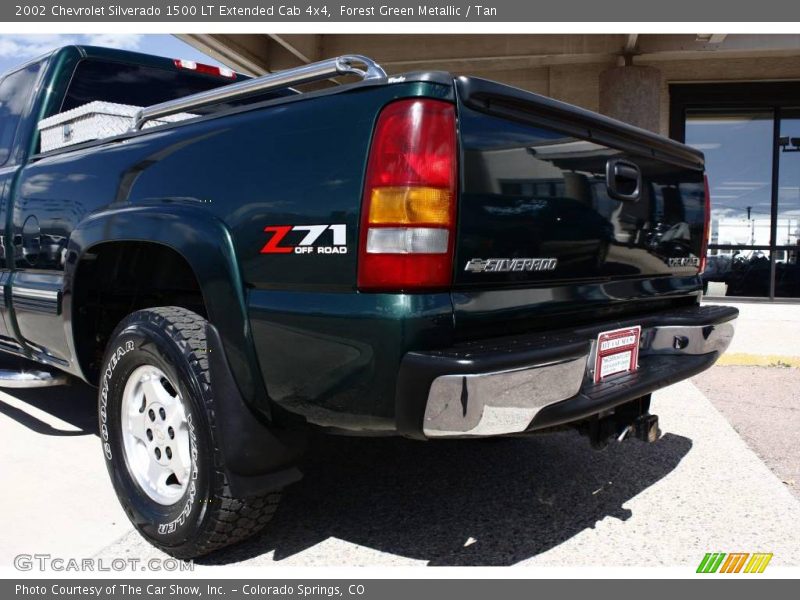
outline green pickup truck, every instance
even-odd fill
[[[148,541],[177,557],[196,557],[242,539],[260,529],[275,512],[281,489],[299,479],[304,440],[311,427],[338,434],[401,436],[421,440],[524,435],[575,426],[596,445],[627,437],[653,442],[659,434],[657,417],[649,412],[651,392],[710,367],[731,342],[736,309],[700,305],[709,221],[709,202],[702,154],[679,143],[572,106],[487,80],[426,71],[389,76],[369,58],[349,55],[251,79],[222,68],[116,50],[70,46],[28,63],[0,77],[0,220],[3,224],[0,311],[0,347],[11,366],[0,371],[0,386],[32,387],[58,384],[73,376],[98,387],[99,434],[113,486],[132,523]],[[319,87],[337,76],[342,85]]]

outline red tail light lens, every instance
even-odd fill
[[[358,286],[362,291],[415,291],[447,288],[451,283],[455,227],[457,160],[455,107],[450,103],[428,99],[406,99],[387,105],[379,116],[371,146],[364,191],[359,249]]]
[[[708,177],[704,173],[704,190],[705,194],[704,205],[704,226],[699,269],[699,274],[701,274],[705,271],[707,258],[708,246],[711,233],[711,201],[708,181]]]

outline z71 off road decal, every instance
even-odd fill
[[[271,236],[261,249],[260,254],[347,254],[346,229],[346,224],[325,224],[323,225],[286,225],[268,226],[263,230]]]

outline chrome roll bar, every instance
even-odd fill
[[[322,80],[341,75],[356,75],[364,81],[386,79],[386,73],[378,64],[369,58],[359,55],[346,55],[265,75],[252,79],[228,85],[143,108],[136,114],[132,130],[137,131],[148,121],[191,110],[274,90]]]

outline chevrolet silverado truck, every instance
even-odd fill
[[[14,365],[0,372],[0,386],[50,386],[76,377],[98,388],[99,435],[112,484],[130,520],[148,541],[177,557],[195,557],[235,542],[259,530],[275,512],[281,489],[298,480],[306,435],[312,428],[342,435],[402,436],[419,440],[527,435],[574,426],[596,446],[627,437],[655,442],[659,434],[657,417],[649,412],[651,392],[709,368],[731,342],[736,309],[700,304],[710,215],[703,154],[687,146],[570,105],[487,80],[438,72],[415,72],[390,77],[366,56],[344,56],[250,79],[219,67],[116,50],[71,45],[5,74],[0,81],[0,216],[3,254],[0,347]],[[117,107],[126,126],[107,133],[88,107]]]

